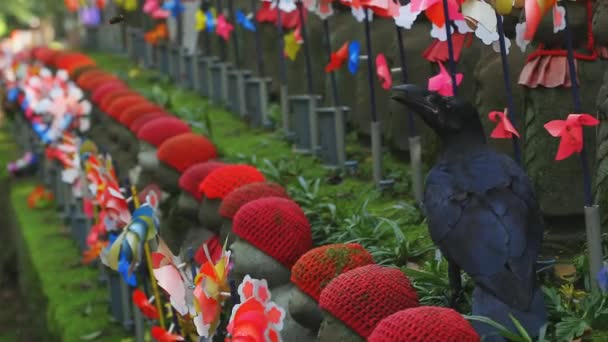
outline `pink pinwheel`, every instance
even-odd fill
[[[221,14],[217,16],[216,21],[216,31],[217,35],[221,37],[225,40],[228,41],[232,32],[234,29],[233,25],[228,22],[223,14]]]
[[[491,134],[491,137],[497,139],[509,139],[514,136],[521,137],[517,131],[510,121],[507,115],[507,109],[505,109],[504,112],[496,111],[490,112],[487,117],[492,121],[498,123],[494,129]]]
[[[384,54],[378,54],[376,58],[376,72],[379,79],[381,83],[383,89],[388,90],[392,87],[392,76],[385,57]]]
[[[266,342],[264,341],[276,342],[281,341],[280,334],[286,314],[284,310],[275,303],[270,301],[271,295],[266,280],[261,280],[253,279],[247,274],[239,287],[238,292],[241,298],[241,303],[233,307],[231,317],[227,329],[230,336],[225,342],[247,341],[254,342]]]
[[[174,255],[166,245],[162,239],[161,239],[156,253],[152,253],[153,273],[158,285],[169,295],[171,305],[180,315],[184,316],[189,314],[195,317],[196,313],[193,304],[193,294],[192,287],[193,281],[190,272],[183,272],[186,264],[182,262],[180,258]]]
[[[170,15],[169,11],[165,10],[162,8],[159,0],[146,0],[146,1],[143,8],[144,13],[148,14],[150,16],[155,19],[166,19]]]
[[[428,90],[437,92],[443,96],[454,96],[452,84],[452,79],[450,75],[447,71],[442,63],[438,62],[440,68],[440,72],[436,75],[429,79],[428,84]],[[463,73],[458,73],[455,75],[456,81],[456,85],[460,85],[462,81],[463,77]]]
[[[552,136],[561,138],[555,160],[562,160],[567,158],[574,153],[580,153],[583,148],[583,126],[595,126],[599,124],[599,121],[594,117],[588,114],[569,114],[566,120],[552,120],[544,125],[545,128]]]
[[[397,8],[397,12],[392,15],[397,25],[409,29],[420,13],[424,12],[425,15],[436,27],[441,28],[445,26],[445,16],[442,0],[412,0],[408,5],[402,6]],[[460,5],[465,1],[461,0],[448,0],[448,8],[449,18],[452,20],[464,20],[464,16],[460,12]]]

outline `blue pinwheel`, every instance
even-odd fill
[[[209,9],[206,14],[207,18],[206,23],[206,27],[207,31],[211,33],[215,32],[216,22],[216,21],[213,10],[211,9]]]
[[[170,13],[172,17],[178,17],[184,10],[184,6],[182,5],[180,0],[171,0],[166,2],[165,2],[162,7],[162,8]]]
[[[240,10],[237,10],[235,14],[237,24],[238,23],[245,29],[255,33],[256,29],[255,25],[252,20]]]
[[[139,266],[143,256],[145,243],[155,237],[158,231],[159,222],[156,216],[154,207],[146,203],[133,212],[131,222],[127,225],[119,236],[113,241],[102,255],[101,259],[104,264],[114,270],[119,272],[129,285],[136,284],[134,273]]]
[[[17,101],[20,90],[18,87],[13,87],[9,89],[7,93],[7,99],[9,102],[13,102]]]
[[[360,43],[357,41],[353,41],[349,43],[348,52],[348,68],[350,72],[350,73],[354,75],[358,70],[359,66],[360,54]]]

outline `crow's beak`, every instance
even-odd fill
[[[431,92],[424,88],[413,84],[405,84],[403,85],[399,85],[392,88],[391,98],[417,112],[428,111],[436,114],[440,111],[435,104],[431,102]]]
[[[429,125],[433,127],[438,124],[438,117],[440,110],[437,104],[432,101],[438,96],[440,96],[429,91],[425,88],[412,84],[406,84],[393,87],[390,95],[392,99],[406,106],[411,110],[416,113]]]

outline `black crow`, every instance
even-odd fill
[[[441,155],[427,177],[425,186],[424,205],[431,237],[449,263],[449,279],[454,294],[452,301],[454,305],[461,290],[461,269],[470,275],[476,285],[473,295],[473,314],[487,317],[516,331],[509,314],[513,315],[533,337],[547,321],[543,295],[537,283],[535,266],[543,238],[544,224],[540,208],[529,179],[523,170],[510,157],[498,153],[486,144],[483,128],[477,110],[469,103],[455,97],[445,97],[415,85],[401,85],[393,88],[392,98],[418,114],[422,119],[440,138],[442,145]],[[503,340],[490,325],[474,323],[476,330],[489,341],[499,341]]]

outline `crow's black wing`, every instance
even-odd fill
[[[425,208],[431,237],[445,255],[473,277],[476,284],[495,296],[505,303],[521,310],[526,310],[533,296],[535,285],[535,274],[534,270],[540,242],[536,237],[540,228],[542,240],[542,222],[538,223],[538,211],[530,184],[522,171],[519,175],[509,163],[509,159],[494,153],[483,153],[465,160],[460,160],[454,163],[446,162],[440,164],[428,175],[425,196]]]

